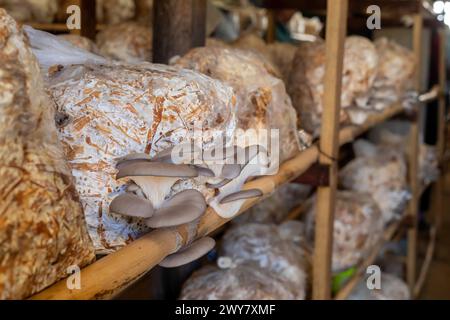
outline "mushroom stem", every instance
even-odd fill
[[[165,268],[173,268],[181,266],[187,264],[196,260],[200,258],[206,254],[214,248],[215,244],[215,240],[209,237],[205,237],[193,243],[180,251],[165,258],[159,265]]]

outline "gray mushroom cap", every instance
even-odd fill
[[[263,196],[263,192],[261,190],[257,189],[250,189],[248,190],[244,190],[234,193],[228,195],[222,199],[221,198],[220,204],[224,204],[236,201],[241,200],[249,199]]]
[[[111,212],[115,213],[134,217],[145,218],[149,218],[153,216],[154,212],[153,206],[151,202],[136,195],[129,193],[124,193],[115,198],[111,203],[109,208]]]
[[[196,241],[190,245],[176,253],[169,256],[164,259],[159,265],[165,268],[173,268],[181,266],[187,264],[196,260],[200,258],[206,254],[214,248],[215,244],[215,240],[209,237],[206,237]]]
[[[170,199],[166,201],[160,209],[158,209],[152,217],[146,221],[147,226],[154,228],[171,227],[180,225],[194,221],[203,215],[206,210],[207,206],[204,196],[198,190],[186,190],[177,194]]]

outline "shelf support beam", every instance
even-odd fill
[[[320,147],[321,153],[319,159],[321,165],[329,166],[329,186],[318,187],[316,209],[316,225],[313,276],[313,299],[318,300],[331,299],[331,265],[335,199],[337,184],[337,159],[339,148],[339,126],[344,48],[347,26],[348,0],[327,0],[326,51],[325,84],[324,107],[322,121]]]
[[[435,204],[434,208],[435,216],[435,223],[438,234],[442,224],[444,207],[443,196],[445,185],[445,166],[441,165],[443,164],[446,143],[445,139],[446,125],[446,80],[446,30],[442,28],[439,31],[439,76],[439,83],[440,93],[438,101],[438,122],[437,131],[438,129],[437,138],[437,158],[440,165],[440,170],[442,171],[433,189],[433,199]]]
[[[92,0],[72,0],[70,4],[79,6],[81,13],[81,30],[75,30],[71,31],[71,33],[80,35],[95,41],[96,35],[96,1]]]
[[[411,124],[409,146],[409,184],[411,189],[412,197],[409,203],[409,215],[411,216],[413,223],[412,227],[408,231],[407,273],[407,282],[412,293],[415,286],[417,272],[418,224],[418,209],[420,198],[420,188],[418,174],[419,170],[418,166],[419,142],[419,129],[422,112],[422,108],[418,105],[418,116]],[[415,90],[420,93],[422,89],[422,61],[423,17],[421,12],[414,15],[413,36],[413,47],[416,65],[415,80]]]
[[[155,1],[154,6],[154,29],[153,44],[153,62],[167,64],[172,57],[181,56],[188,52],[191,48],[204,45],[205,41],[206,15],[206,0],[165,0],[163,1]]]

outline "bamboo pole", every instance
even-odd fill
[[[412,198],[409,204],[409,214],[412,218],[413,223],[411,227],[408,231],[407,273],[407,281],[412,293],[416,282],[417,258],[418,224],[418,212],[420,185],[419,187],[418,170],[419,128],[422,108],[418,108],[417,112],[418,114],[411,124],[410,134],[409,163],[409,182],[412,194]],[[423,17],[421,13],[417,13],[414,17],[413,34],[413,47],[416,63],[415,84],[415,88],[419,93],[422,88],[422,74],[421,70],[422,54],[423,24]]]
[[[438,124],[437,128],[438,132],[437,137],[437,155],[441,170],[444,170],[443,161],[444,161],[445,145],[445,131],[446,119],[445,121],[446,114],[446,65],[446,32],[442,27],[439,31],[440,40],[439,69],[439,80],[440,94],[438,104]],[[435,205],[434,209],[435,215],[435,223],[438,234],[441,229],[444,209],[443,197],[445,181],[445,172],[441,172],[441,174],[433,189],[433,196]]]
[[[337,186],[337,162],[333,159],[337,158],[339,147],[338,137],[341,93],[344,46],[346,33],[348,6],[348,0],[328,0],[327,5],[326,54],[324,108],[322,120],[319,163],[329,166],[330,185],[326,187],[319,187],[317,193],[316,216],[316,226],[313,271],[313,299],[322,300],[331,299],[331,258],[334,216],[335,195]]]
[[[206,11],[206,0],[186,0],[182,1],[176,0],[165,0],[163,1],[155,1],[154,6],[154,18],[153,55],[153,62],[158,63],[168,63],[170,59],[177,55],[182,56],[194,46],[199,46],[203,45],[205,41]]]
[[[429,240],[426,252],[425,259],[422,266],[421,271],[412,293],[414,299],[418,299],[422,290],[432,262],[435,250],[436,240],[436,233],[437,231],[435,227],[432,227],[430,230]]]
[[[266,42],[269,43],[274,43],[276,40],[276,29],[275,14],[274,10],[270,9],[268,9],[267,12],[268,23],[268,27],[266,37]]]

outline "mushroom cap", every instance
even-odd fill
[[[211,169],[200,166],[194,166],[197,171],[199,176],[208,177],[215,177],[215,174]]]
[[[144,218],[148,218],[152,217],[154,213],[154,209],[152,203],[147,200],[130,193],[124,193],[115,198],[111,203],[109,208],[111,212],[128,216]]]
[[[176,253],[169,256],[164,259],[159,265],[165,268],[173,268],[181,266],[187,264],[196,260],[200,258],[206,254],[214,248],[215,244],[215,240],[209,237],[206,237],[196,241],[190,245]]]
[[[224,204],[240,200],[242,200],[259,197],[263,196],[263,192],[261,190],[257,189],[251,189],[247,190],[243,190],[235,193],[230,194],[226,196],[222,199],[220,200],[220,204]]]
[[[234,179],[238,177],[241,173],[242,169],[242,166],[239,164],[224,164],[223,169],[222,167],[221,177],[225,179]]]
[[[166,163],[145,161],[133,160],[122,163],[120,167],[116,178],[119,179],[126,177],[139,176],[147,176],[170,177],[189,178],[198,176],[198,172],[193,166],[187,165]]]
[[[154,228],[171,227],[180,225],[194,221],[205,213],[207,206],[204,196],[199,191],[191,189],[180,192],[164,203],[160,209],[158,209],[152,217],[146,221],[147,226]]]
[[[231,180],[229,179],[225,179],[219,182],[214,184],[212,183],[206,183],[206,187],[212,189],[219,189],[226,185],[227,184],[231,182]]]

